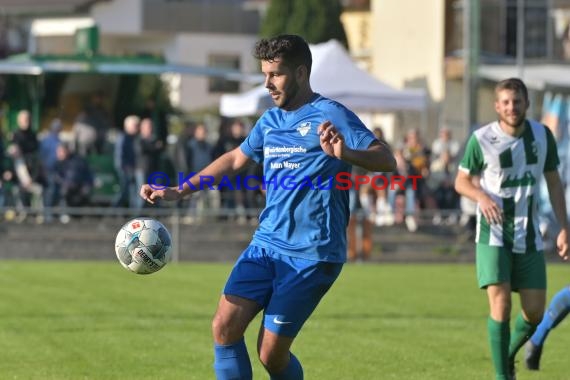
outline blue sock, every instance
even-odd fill
[[[287,367],[280,373],[276,375],[271,375],[269,380],[303,380],[304,376],[303,375],[303,370],[301,365],[297,358],[290,352],[290,361]]]
[[[542,346],[544,343],[551,329],[556,327],[566,316],[570,310],[570,287],[567,286],[556,294],[553,298],[548,308],[545,313],[542,321],[538,326],[536,331],[530,339],[535,346]]]
[[[214,367],[217,380],[252,380],[252,369],[250,360],[245,343],[244,338],[232,345],[221,345],[215,344],[214,347],[215,358]]]

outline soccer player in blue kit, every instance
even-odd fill
[[[218,379],[252,379],[252,369],[244,338],[245,329],[259,312],[263,310],[263,320],[257,344],[259,359],[273,380],[303,380],[303,370],[299,361],[289,350],[301,328],[340,273],[346,258],[346,230],[349,216],[348,191],[337,188],[335,178],[338,173],[350,173],[353,164],[374,172],[392,172],[395,168],[395,160],[387,145],[377,140],[355,114],[342,105],[313,92],[309,82],[312,60],[309,45],[297,35],[281,35],[273,38],[263,39],[256,44],[254,54],[260,61],[266,87],[276,106],[263,114],[241,146],[223,155],[201,171],[180,189],[176,187],[155,190],[151,184],[143,185],[139,194],[150,203],[160,199],[175,201],[195,191],[202,176],[212,176],[215,184],[246,167],[252,160],[263,164],[266,187],[266,206],[260,216],[260,222],[251,242],[238,259],[227,281],[212,323],[215,356],[214,369]]]

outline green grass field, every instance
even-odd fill
[[[152,276],[138,276],[127,272],[116,263],[0,261],[0,379],[199,379],[213,379],[210,322],[221,288],[230,269],[230,264],[173,264]],[[336,284],[325,298],[296,341],[293,350],[303,363],[306,379],[346,380],[397,379],[414,380],[493,379],[486,333],[487,304],[484,294],[476,288],[473,265],[347,265]],[[519,361],[518,380],[561,380],[570,378],[567,349],[570,345],[570,323],[564,322],[552,333],[545,349],[542,372],[527,372]],[[549,296],[568,282],[568,269],[561,265],[549,265]],[[255,320],[246,337],[254,366],[254,380],[267,378],[255,355],[255,340],[259,320]]]

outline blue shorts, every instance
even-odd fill
[[[291,337],[295,337],[305,322],[315,309],[322,298],[332,285],[341,271],[343,264],[316,261],[279,254],[271,250],[250,245],[241,255],[237,261],[231,273],[224,289],[224,294],[237,296],[255,301],[264,309],[264,327],[276,334]]]

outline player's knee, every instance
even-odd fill
[[[289,358],[289,352],[284,354],[280,353],[275,350],[268,349],[263,347],[261,347],[258,351],[260,361],[265,368],[270,374],[274,374],[282,372],[286,368],[288,364]]]
[[[543,317],[544,313],[544,309],[538,309],[536,310],[528,310],[524,312],[527,321],[531,324],[536,325],[538,325],[541,321]]]
[[[232,329],[228,319],[217,313],[213,318],[211,327],[214,340],[217,344],[225,345],[230,344],[235,340],[232,333]]]
[[[506,299],[495,299],[491,304],[491,317],[498,321],[505,321],[509,320],[511,312],[511,304],[510,300]]]

